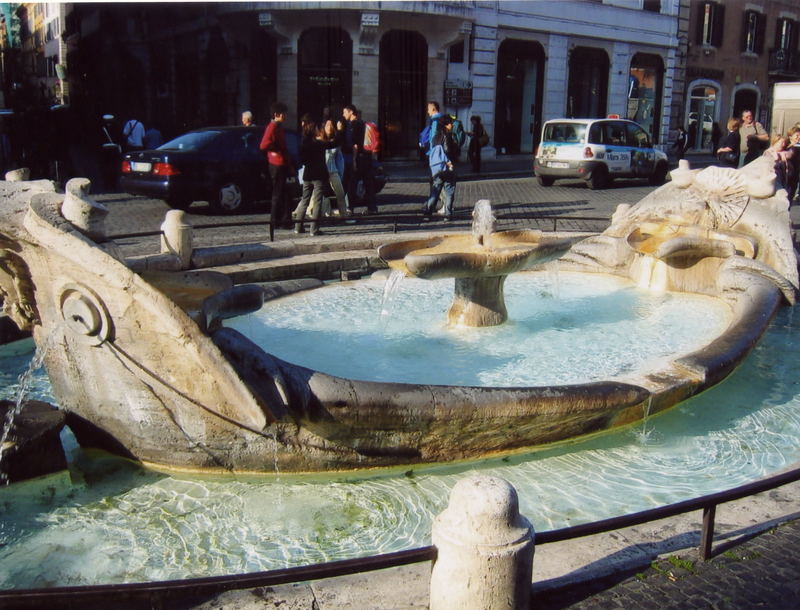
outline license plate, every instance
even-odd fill
[[[152,168],[152,164],[147,162],[140,162],[133,161],[131,164],[131,169],[136,172],[150,172]]]
[[[569,168],[569,164],[565,162],[548,162],[547,166],[551,168],[555,168],[564,169]]]

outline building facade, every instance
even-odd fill
[[[637,120],[649,130],[655,143],[665,143],[673,126],[674,81],[680,69],[678,47],[681,0],[564,0],[529,2],[400,2],[120,3],[66,5],[58,65],[65,71],[68,101],[87,115],[137,116],[146,123],[157,123],[168,136],[202,125],[235,123],[243,110],[253,110],[259,122],[267,122],[269,104],[279,99],[289,105],[292,126],[305,111],[319,117],[325,112],[338,113],[342,105],[351,102],[362,110],[364,118],[378,122],[384,137],[384,157],[400,158],[417,156],[417,136],[424,123],[426,101],[435,100],[469,126],[469,116],[480,115],[492,139],[487,154],[533,152],[543,121],[564,116],[597,117],[615,114]]]
[[[728,118],[739,115],[748,108],[765,127],[769,128],[771,120],[772,93],[774,82],[800,81],[800,53],[797,48],[800,37],[800,5],[794,0],[736,0],[714,1],[696,0],[691,3],[687,37],[686,74],[686,95],[681,119],[692,137],[692,149],[710,151],[715,149],[715,134],[724,133]]]

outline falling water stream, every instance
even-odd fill
[[[7,411],[4,420],[0,424],[0,465],[3,461],[4,454],[13,444],[14,421],[21,411],[33,385],[34,375],[40,370],[55,333],[51,333],[50,337],[40,345],[35,347],[35,351],[26,368],[20,375],[18,379],[15,393],[13,397],[14,406]],[[0,468],[0,486],[8,484],[8,477]]]
[[[729,488],[780,470],[800,460],[800,342],[793,341],[797,324],[790,308],[781,310],[763,339],[742,365],[724,382],[662,414],[648,417],[647,435],[640,434],[641,424],[586,439],[511,456],[456,464],[353,473],[243,477],[166,476],[104,453],[79,451],[67,433],[70,471],[0,489],[0,588],[143,581],[264,570],[406,549],[429,544],[432,519],[445,507],[450,488],[467,472],[478,470],[508,479],[518,490],[521,509],[538,532],[629,513]],[[691,300],[684,310],[657,307],[673,300],[671,294],[651,295],[624,286],[618,289],[633,299],[623,308],[612,294],[590,294],[587,284],[571,282],[569,274],[560,274],[562,301],[540,312],[551,330],[536,340],[545,357],[533,361],[502,355],[488,356],[473,339],[459,339],[465,353],[476,353],[479,362],[498,361],[506,379],[513,367],[532,369],[557,356],[561,363],[543,377],[562,378],[564,369],[582,370],[583,351],[594,351],[601,338],[621,337],[604,359],[617,361],[617,353],[638,349],[638,342],[656,345],[664,339],[652,327],[655,320],[675,330],[677,345],[692,345],[697,330],[680,330],[700,303]],[[410,307],[403,297],[414,285],[403,282],[395,312],[419,321],[430,315],[431,344],[445,343],[443,354],[453,355],[452,337],[440,318],[449,298],[424,293],[436,316]],[[376,327],[383,286],[380,282],[344,283],[318,295],[328,305],[337,290],[370,295],[373,317],[354,326],[353,333],[366,335],[366,326]],[[6,396],[14,396],[18,375],[27,368],[31,354],[10,354],[3,348],[0,365]],[[316,320],[312,311],[320,305],[303,305],[303,295],[291,302],[292,325]],[[520,292],[512,284],[508,308],[518,316],[519,294],[548,295],[547,284]],[[32,374],[32,397],[50,400],[43,371]],[[635,335],[615,327],[622,317],[645,320]],[[335,312],[340,330],[365,314]],[[592,348],[578,347],[571,353],[562,351],[585,333]],[[560,353],[545,347],[561,335]],[[568,311],[581,312],[590,324],[569,317]],[[511,324],[527,329],[533,324],[518,317]],[[620,361],[611,368],[638,366]],[[451,368],[446,358],[434,368]],[[403,355],[409,346],[401,343],[396,350]],[[379,332],[365,340],[377,344]],[[316,329],[318,342],[329,340]],[[697,318],[701,331],[708,322]]]

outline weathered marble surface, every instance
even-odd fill
[[[0,185],[0,284],[5,310],[20,327],[32,329],[36,342],[53,341],[45,362],[60,407],[81,444],[105,448],[159,467],[242,472],[313,471],[467,459],[549,443],[637,421],[648,404],[650,413],[665,409],[723,379],[754,346],[780,304],[794,301],[797,273],[784,191],[774,192],[767,167],[757,161],[746,170],[678,170],[671,181],[634,206],[618,210],[608,231],[575,244],[560,262],[566,269],[624,275],[656,288],[697,292],[723,298],[732,308],[732,324],[720,337],[696,353],[680,355],[648,376],[569,386],[530,388],[449,387],[366,382],[338,378],[278,360],[232,329],[221,328],[218,320],[255,308],[280,289],[230,285],[230,280],[198,268],[176,271],[136,271],[103,236],[102,223],[93,221],[91,210],[71,210],[69,223],[62,210],[65,196],[44,185],[12,181]],[[216,258],[211,248],[202,253],[205,266],[237,255],[225,247]],[[355,238],[352,247],[363,248],[364,238]],[[74,203],[90,198],[83,189]],[[272,268],[270,278],[280,277],[280,268]],[[266,253],[275,264],[276,247]],[[378,258],[365,258],[365,264],[377,264]],[[348,244],[341,240],[343,258]]]

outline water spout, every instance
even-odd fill
[[[395,296],[399,290],[399,286],[405,275],[404,271],[394,269],[396,270],[392,270],[384,285],[381,307],[381,318],[384,319],[389,316]]]

